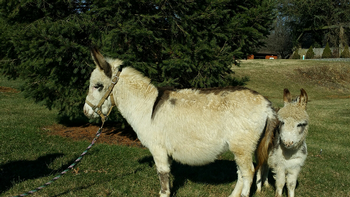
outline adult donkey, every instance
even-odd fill
[[[116,59],[104,58],[98,50],[92,49],[91,53],[96,66],[95,70],[91,74],[89,90],[84,108],[85,116],[92,118],[103,117],[115,103],[121,114],[133,128],[142,144],[148,148],[153,156],[161,184],[160,197],[170,197],[169,179],[170,167],[170,158],[187,165],[203,165],[214,161],[220,153],[229,150],[234,154],[238,170],[238,179],[235,188],[230,196],[249,196],[250,188],[254,174],[254,168],[252,160],[252,155],[255,150],[260,139],[261,140],[258,150],[259,161],[264,161],[267,157],[268,144],[273,143],[271,139],[276,119],[276,115],[269,101],[261,95],[254,91],[240,87],[205,89],[160,90],[150,83],[150,79],[131,67],[125,67],[121,69],[122,61]],[[111,95],[107,94],[111,89]]]

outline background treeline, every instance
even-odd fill
[[[328,42],[329,46],[339,48],[339,55],[345,47],[350,44],[350,0],[276,0],[277,17],[275,21],[270,35],[266,41],[267,43],[265,50],[277,52],[282,58],[289,58],[296,49],[299,48],[307,49],[311,46],[317,48],[324,48]]]
[[[231,69],[232,65],[236,64],[235,59],[243,58],[248,54],[252,53],[263,44],[262,40],[269,34],[275,15],[275,2],[270,0],[232,0],[197,1],[187,0],[153,0],[147,1],[119,0],[115,1],[83,0],[24,0],[20,1],[10,0],[0,0],[0,71],[10,78],[15,79],[19,77],[26,81],[22,89],[26,95],[45,105],[49,108],[58,108],[61,115],[73,119],[82,115],[82,106],[87,92],[89,75],[94,67],[91,59],[89,50],[91,46],[98,46],[106,56],[116,57],[123,60],[125,65],[131,65],[140,70],[158,86],[173,86],[177,88],[192,87],[206,87],[236,85],[243,85],[247,78],[235,78]]]

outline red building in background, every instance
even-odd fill
[[[259,52],[258,52],[254,54],[249,55],[248,54],[247,59],[278,59],[278,57],[277,53],[273,52],[265,51],[261,51]]]

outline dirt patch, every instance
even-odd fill
[[[0,86],[0,92],[3,93],[18,93],[19,91],[15,89],[8,87]]]
[[[118,145],[132,146],[139,147],[144,147],[138,139],[136,133],[130,128],[122,129],[119,125],[115,126],[110,125],[106,125],[102,130],[102,132],[96,143],[102,143]],[[42,128],[43,130],[47,131],[49,135],[56,135],[68,138],[75,140],[85,140],[91,142],[94,138],[99,128],[99,126],[88,124],[81,126],[67,127],[63,125],[59,124],[56,124]]]
[[[96,143],[101,143],[122,145],[140,147],[144,147],[138,139],[136,133],[129,127],[123,128],[119,125],[106,124],[102,131],[102,132]],[[75,140],[85,140],[91,142],[94,138],[99,128],[99,126],[94,125],[90,124],[86,124],[81,126],[75,126],[69,127],[59,124],[56,124],[42,128],[45,132],[46,130],[49,135],[56,135],[68,138]],[[0,93],[16,93],[21,92],[15,89],[8,87],[0,86]]]

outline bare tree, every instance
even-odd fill
[[[265,41],[266,42],[266,46],[262,48],[261,47],[261,51],[267,51],[276,52],[280,57],[281,58],[288,58],[292,52],[293,45],[293,41],[292,32],[290,28],[287,23],[288,19],[288,17],[284,17],[280,15],[281,16],[278,16],[274,23],[273,28],[269,36]]]
[[[347,37],[350,25],[350,5],[349,0],[307,0],[309,1],[301,0],[279,0],[278,9],[282,15],[290,18],[288,25],[293,32],[293,38],[298,40],[304,32],[312,33],[313,35],[314,42],[323,45],[328,42],[333,47],[341,46],[347,43],[348,41]]]

